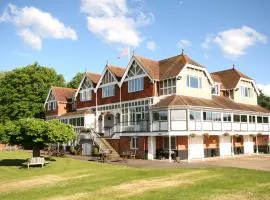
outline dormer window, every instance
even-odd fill
[[[188,75],[187,78],[187,87],[200,89],[201,87],[202,89],[202,80],[201,78],[196,76],[192,76]]]
[[[56,109],[57,102],[55,101],[52,101],[48,102],[47,106],[48,104],[48,111],[51,111]]]
[[[211,87],[211,91],[212,95],[220,95],[220,85],[216,84],[215,85]]]
[[[108,85],[110,86],[106,86],[102,88],[102,97],[104,98],[108,97],[115,96],[115,85]]]
[[[87,101],[91,100],[92,97],[91,96],[92,91],[89,89],[84,89],[80,91],[80,100],[83,101]]]
[[[241,86],[240,88],[241,92],[240,90],[241,94],[241,96],[244,97],[252,97],[252,92],[251,88]]]
[[[136,78],[138,79],[133,79],[128,81],[128,91],[129,93],[134,92],[140,91],[144,90],[144,78]]]

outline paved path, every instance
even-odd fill
[[[140,168],[198,168],[221,167],[233,167],[251,169],[270,171],[270,155],[254,155],[250,156],[244,155],[240,155],[242,156],[235,156],[234,158],[230,157],[222,159],[223,158],[213,158],[195,161],[193,161],[189,163],[185,161],[180,162],[182,163],[177,163],[175,162],[169,163],[168,160],[155,160],[151,161],[151,160],[129,159],[125,162],[121,160],[122,161],[116,162],[109,162],[112,164],[128,166]],[[68,155],[68,157],[79,160],[89,160],[89,157],[85,156],[76,156]]]

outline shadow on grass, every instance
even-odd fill
[[[22,166],[22,162],[23,163],[27,161],[24,159],[2,159],[4,160],[0,160],[0,166]]]

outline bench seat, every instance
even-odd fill
[[[27,161],[23,163],[23,165],[28,167],[28,171],[29,169],[29,167],[32,166],[41,165],[42,169],[44,165],[50,163],[44,160],[46,159],[43,157],[33,157],[28,159],[27,160]]]

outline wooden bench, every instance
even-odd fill
[[[46,162],[44,157],[34,157],[27,159],[27,162],[23,163],[23,165],[28,167],[28,171],[29,169],[30,166],[41,165],[43,169],[43,167],[44,165],[49,163],[50,162]]]

